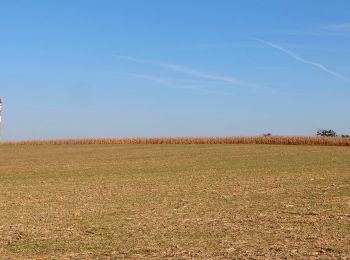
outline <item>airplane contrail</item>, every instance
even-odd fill
[[[259,86],[259,85],[248,83],[239,79],[232,77],[221,76],[207,73],[183,66],[178,65],[169,63],[167,63],[160,61],[148,60],[131,57],[125,56],[113,55],[113,57],[120,59],[122,59],[134,62],[162,67],[170,70],[193,76],[199,78],[210,80],[217,81],[232,85],[239,85],[255,89],[262,89],[266,90],[268,88]]]
[[[187,89],[205,92],[218,95],[231,95],[230,93],[212,90],[212,89],[205,88],[197,82],[192,80],[178,79],[174,78],[170,78],[157,76],[145,74],[131,73],[119,73],[126,76],[128,76],[133,77],[155,82],[160,83],[161,83],[169,88],[176,89]],[[181,83],[183,84],[178,84],[176,83]]]
[[[310,65],[319,69],[347,83],[350,83],[350,80],[348,79],[342,75],[328,68],[322,64],[312,61],[307,60],[291,51],[281,46],[271,42],[256,38],[252,38],[255,40],[269,46],[282,52],[285,53],[293,58],[298,61],[302,63]]]

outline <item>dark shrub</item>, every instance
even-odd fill
[[[334,130],[328,129],[330,130],[323,129],[319,129],[317,132],[317,136],[335,137],[337,136],[336,132]]]

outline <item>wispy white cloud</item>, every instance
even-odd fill
[[[148,80],[160,83],[173,84],[190,84],[197,83],[197,81],[190,80],[177,78],[163,77],[155,75],[144,74],[136,73],[120,73],[124,75],[142,79]]]
[[[158,61],[141,59],[132,57],[124,56],[113,55],[113,57],[139,63],[157,66],[177,72],[178,72],[198,78],[219,82],[224,83],[231,85],[237,85],[247,87],[254,89],[266,90],[268,88],[254,84],[243,81],[237,78],[224,76],[203,72],[198,70],[183,66],[175,64]]]
[[[163,63],[162,65],[165,67],[175,71],[180,72],[193,76],[200,78],[212,80],[225,82],[231,84],[235,84],[235,85],[239,84],[243,84],[243,81],[240,80],[236,78],[230,77],[221,76],[210,74],[196,70],[178,65],[172,64],[167,64]]]
[[[207,79],[221,81],[232,84],[240,84],[243,82],[240,80],[232,77],[228,77],[220,76],[202,72],[194,69],[174,64],[162,62],[163,61],[157,61],[141,59],[132,57],[122,56],[118,56],[114,55],[113,57],[119,58],[130,61],[145,64],[158,66],[169,69],[173,71],[180,72],[189,75],[204,79]]]
[[[281,46],[271,42],[256,38],[252,38],[255,40],[262,43],[267,45],[284,53],[290,56],[296,60],[302,63],[310,65],[331,75],[347,83],[350,83],[350,80],[345,77],[342,75],[332,70],[320,63],[319,63],[312,61],[307,60],[293,52],[284,48]]]
[[[339,24],[335,24],[327,26],[326,29],[334,30],[335,31],[346,32],[350,32],[350,23],[341,23]]]
[[[141,79],[158,83],[162,84],[164,87],[164,85],[169,88],[176,89],[187,89],[205,92],[213,94],[224,95],[230,95],[230,93],[209,89],[205,87],[204,86],[201,82],[193,80],[182,79],[176,78],[163,77],[155,75],[142,74],[136,73],[118,73],[120,74],[131,77]]]
[[[323,52],[340,53],[350,53],[350,52],[348,49],[341,46],[336,46],[332,48],[328,47],[319,46],[302,44],[284,44],[284,46],[289,48],[296,49],[304,50],[317,51]]]
[[[329,28],[329,26],[325,26],[321,28],[314,28],[311,30],[305,30],[301,28],[297,30],[287,30],[271,32],[270,35],[290,36],[305,37],[317,37],[315,38],[321,37],[319,38],[328,37],[349,37],[350,35],[344,31],[339,31]],[[258,38],[265,38],[262,36],[266,36],[266,34],[261,33],[260,36],[254,35]],[[251,37],[255,37],[251,35],[250,35]]]
[[[180,46],[172,48],[166,48],[170,50],[174,50],[187,51],[185,50],[192,51],[211,50],[230,49],[238,49],[255,48],[259,48],[259,46],[255,44],[247,44],[229,43],[214,43],[210,44],[199,44],[184,46]]]

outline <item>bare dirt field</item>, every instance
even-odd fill
[[[102,259],[125,258],[257,258],[350,258],[350,148],[331,146],[239,145],[23,145],[2,144],[0,148],[0,259],[40,258],[71,259],[98,258]]]

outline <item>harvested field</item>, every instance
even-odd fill
[[[52,145],[41,143],[41,146],[4,144],[0,146],[0,259],[45,258],[63,259],[68,258],[82,259],[91,258],[139,258],[143,257],[166,258],[279,258],[283,257],[304,258],[346,258],[350,256],[350,147],[324,146],[255,145],[139,145]]]

